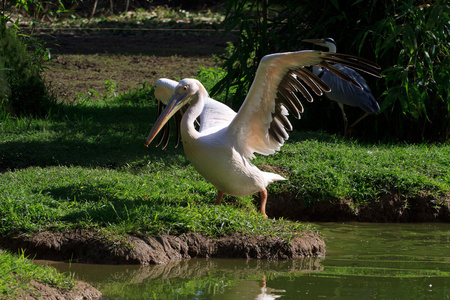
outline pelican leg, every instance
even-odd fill
[[[348,138],[348,130],[347,132],[348,126],[348,122],[347,117],[345,113],[344,106],[344,104],[340,103],[338,103],[339,106],[341,110],[344,122],[344,137],[347,138]]]
[[[261,202],[261,206],[260,210],[264,217],[267,218],[268,218],[267,214],[266,213],[266,206],[268,195],[267,190],[264,190],[260,192]]]
[[[350,125],[349,129],[352,130],[352,128],[362,120],[370,114],[366,112],[365,114],[358,119],[351,125]]]
[[[224,193],[222,192],[224,191],[218,190],[217,198],[215,204],[215,205],[219,205],[221,202],[223,198]]]

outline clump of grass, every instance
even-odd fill
[[[72,276],[59,273],[57,270],[49,266],[41,265],[37,265],[23,255],[13,255],[7,252],[0,250],[0,298],[14,299],[24,292],[33,292],[29,284],[31,280],[33,280],[61,290],[66,290],[71,289],[75,286],[75,282]]]

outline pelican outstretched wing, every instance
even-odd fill
[[[258,67],[253,83],[243,104],[228,128],[229,135],[233,137],[237,151],[249,158],[253,158],[255,152],[266,155],[272,154],[279,149],[289,137],[287,130],[292,130],[292,126],[287,118],[288,112],[298,119],[304,109],[299,98],[300,94],[311,102],[313,98],[309,90],[318,95],[331,90],[324,82],[305,67],[317,65],[328,70],[341,78],[350,82],[356,86],[360,87],[356,81],[338,69],[333,67],[330,63],[338,63],[367,73],[374,76],[380,77],[378,66],[367,60],[349,55],[308,50],[303,51],[273,54],[263,57]]]

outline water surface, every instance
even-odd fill
[[[87,282],[99,289],[105,295],[104,299],[450,299],[450,224],[411,224],[319,223],[316,228],[324,235],[327,246],[326,258],[308,258],[273,262],[238,259],[196,259],[155,266],[117,266],[58,263],[54,265],[61,271],[75,273],[76,278]]]

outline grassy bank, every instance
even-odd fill
[[[31,292],[32,294],[37,292],[31,289],[30,286],[31,281],[38,281],[51,287],[63,290],[74,288],[75,282],[71,276],[61,274],[51,267],[35,265],[32,261],[23,256],[12,255],[9,253],[0,250],[0,299],[16,299],[20,294]]]

